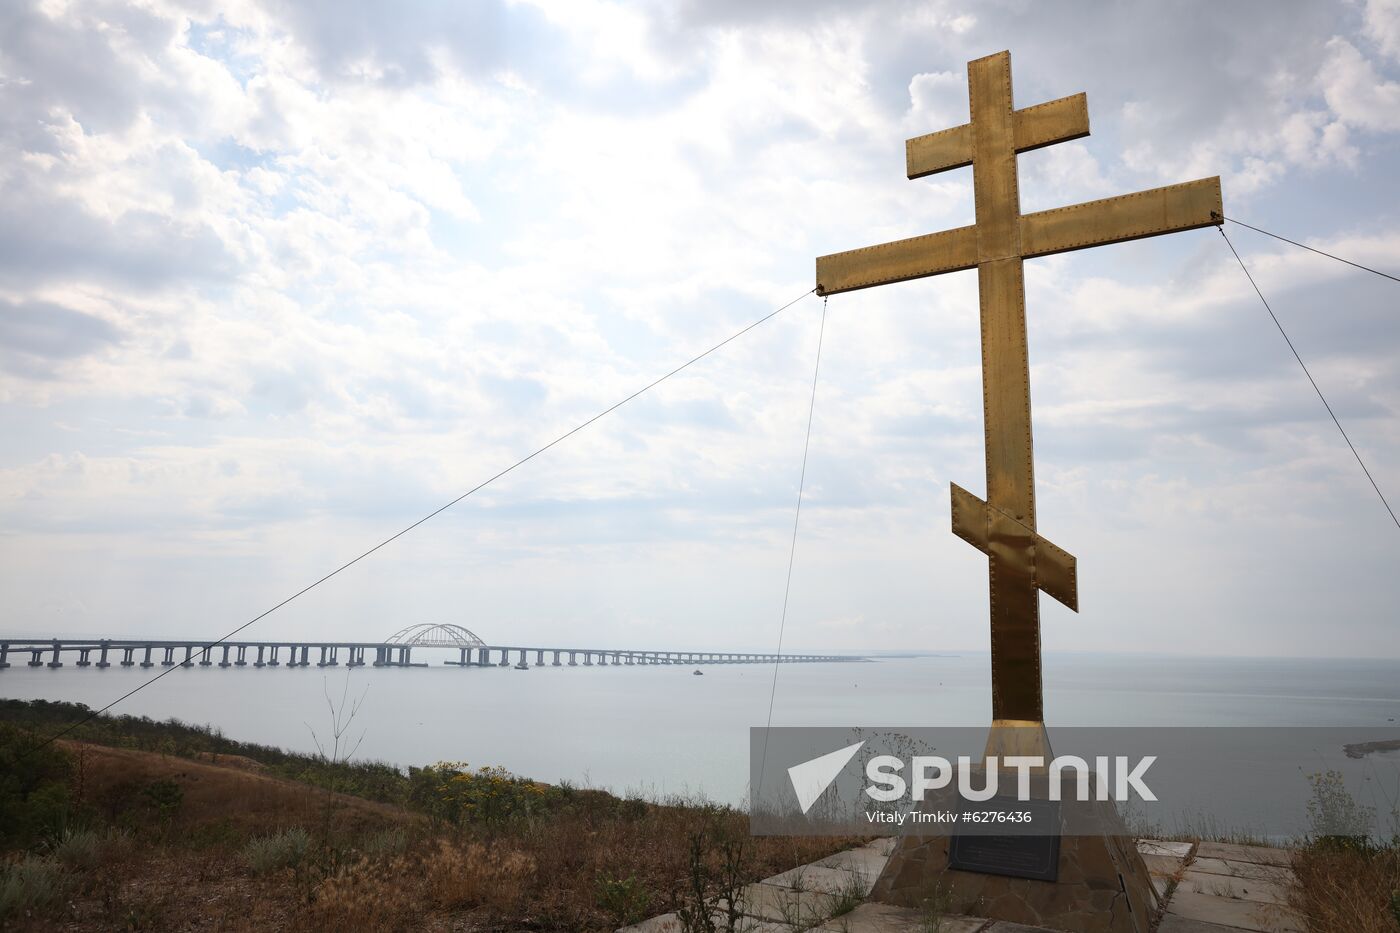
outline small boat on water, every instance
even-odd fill
[[[697,669],[693,671],[693,675],[696,676],[703,676],[704,672],[698,669]]]

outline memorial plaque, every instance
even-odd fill
[[[952,869],[1053,882],[1057,880],[1060,848],[1060,834],[1050,835],[954,835],[949,838],[948,867]],[[1030,811],[1033,824],[1059,827],[1059,803],[1043,800],[1020,801],[1013,798],[998,797],[984,803],[966,805],[962,812],[963,821],[972,812],[1003,812]]]
[[[950,838],[948,868],[958,870],[1053,882],[1057,880],[1060,843],[1060,836],[955,836]]]

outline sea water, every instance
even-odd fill
[[[361,701],[348,736],[359,759],[378,759],[404,766],[449,761],[501,766],[520,775],[651,796],[686,795],[742,804],[749,784],[749,728],[767,724],[772,697],[772,725],[894,728],[916,726],[987,726],[991,713],[989,658],[984,654],[884,657],[865,662],[793,664],[773,665],[644,665],[465,669],[441,664],[447,653],[416,649],[414,658],[433,662],[422,668],[178,668],[119,705],[115,711],[215,726],[230,737],[312,753],[331,736],[331,705]],[[1400,716],[1400,660],[1243,659],[1094,654],[1049,654],[1043,662],[1047,724],[1056,726],[1396,726]],[[160,671],[135,668],[32,668],[22,665],[0,670],[0,697],[66,700],[102,707]]]

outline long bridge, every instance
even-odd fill
[[[468,630],[456,625],[421,624],[404,629],[383,642],[320,641],[316,640],[260,641],[45,638],[40,639],[0,637],[0,670],[27,659],[27,667],[62,668],[65,655],[79,667],[211,667],[336,667],[426,667],[429,663],[412,659],[413,648],[456,650],[458,657],[443,664],[461,667],[513,667],[548,666],[698,665],[744,663],[815,663],[865,661],[865,657],[838,655],[758,653],[489,645]]]

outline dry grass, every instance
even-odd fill
[[[689,841],[705,827],[748,838],[747,818],[738,812],[706,810],[687,801],[668,805],[616,800],[598,792],[579,792],[565,809],[522,819],[457,827],[436,826],[417,814],[246,770],[125,749],[82,746],[83,799],[102,821],[128,827],[129,839],[117,860],[78,858],[78,836],[68,840],[78,864],[69,896],[13,927],[36,930],[291,930],[302,931],[391,930],[540,931],[544,933],[611,931],[643,909],[649,915],[674,910],[689,889]],[[855,840],[762,837],[750,839],[745,874],[753,881],[822,857]],[[256,874],[245,857],[250,841],[299,826],[312,838],[311,848],[299,860]],[[161,810],[142,789],[161,783],[178,787],[178,803]]]
[[[351,834],[369,833],[402,823],[409,816],[398,808],[345,795],[329,795],[326,791],[301,783],[251,772],[238,764],[227,766],[133,750],[61,741],[63,748],[81,756],[83,775],[82,798],[102,816],[115,822],[124,815],[128,818],[149,816],[143,809],[143,790],[160,781],[171,781],[180,789],[181,803],[172,815],[172,833],[185,836],[215,824],[228,834],[257,834],[282,825],[311,825],[322,818],[328,799],[334,802],[336,829]]]
[[[1400,848],[1367,849],[1314,845],[1295,852],[1293,867],[1299,882],[1291,904],[1306,917],[1311,933],[1393,933],[1400,928]]]

